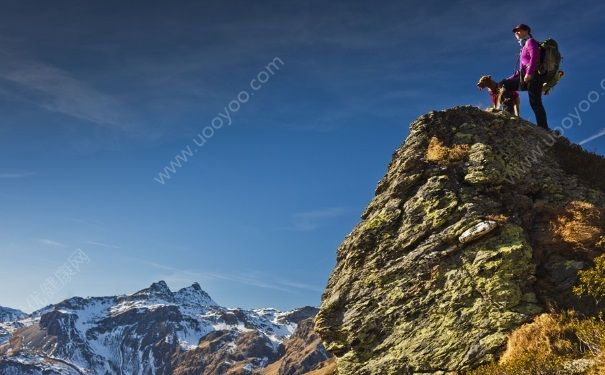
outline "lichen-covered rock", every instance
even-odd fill
[[[509,333],[547,309],[573,307],[581,312],[596,308],[591,302],[577,299],[570,290],[577,279],[577,271],[589,265],[594,257],[603,252],[605,195],[603,191],[605,175],[605,160],[523,120],[485,112],[473,107],[458,107],[422,116],[411,124],[409,134],[403,145],[396,150],[385,177],[378,183],[376,194],[362,215],[362,220],[344,240],[337,252],[337,263],[324,294],[320,311],[316,319],[316,329],[328,350],[336,356],[339,375],[394,374],[455,374],[498,358],[506,344]],[[458,236],[482,222],[497,223],[497,228],[461,244]],[[594,171],[589,174],[582,171],[588,166]]]

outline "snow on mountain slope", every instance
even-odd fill
[[[27,314],[19,310],[14,309],[0,306],[0,323],[18,320],[24,318]]]
[[[57,367],[50,374],[190,374],[214,374],[237,368],[240,374],[247,374],[277,359],[283,352],[283,341],[292,335],[299,321],[314,315],[317,311],[310,307],[287,312],[270,309],[245,310],[220,307],[197,283],[173,293],[163,280],[130,295],[105,297],[71,298],[8,323],[11,329],[5,329],[4,341],[0,325],[0,369],[5,372],[31,369],[31,374],[44,373],[46,365]]]
[[[47,359],[39,356],[31,355],[17,355],[0,360],[0,374],[5,375],[81,375],[82,373],[77,369],[59,360]]]
[[[20,327],[20,325],[13,322],[26,318],[27,314],[19,310],[4,307],[0,306],[0,345],[6,342],[10,336],[11,332]]]

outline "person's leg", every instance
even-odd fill
[[[542,89],[544,78],[543,76],[539,76],[536,74],[533,79],[529,81],[528,87],[528,91],[529,101],[531,107],[535,114],[536,120],[536,124],[544,129],[548,129],[547,118],[546,112],[543,105],[542,100]]]
[[[512,96],[512,92],[520,90],[520,82],[518,78],[508,79],[502,80],[498,85],[504,89],[501,95],[501,103],[503,107],[504,111],[514,114],[513,106],[511,102]]]
[[[515,115],[514,108],[514,100],[511,93],[513,91],[505,91],[503,95],[501,100],[502,102],[503,110],[510,113],[511,115]]]
[[[519,91],[520,89],[520,82],[518,78],[511,78],[513,79],[508,79],[502,80],[499,84],[499,86],[504,87],[505,90],[510,92],[513,91]]]

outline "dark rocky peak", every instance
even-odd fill
[[[126,299],[131,300],[142,300],[149,299],[162,300],[166,302],[175,302],[174,294],[169,288],[165,281],[161,280],[160,281],[152,283],[149,287],[141,290],[133,294],[126,297]]]
[[[169,288],[165,281],[161,280],[159,281],[151,284],[151,286],[141,291],[137,292],[137,294],[143,293],[145,292],[152,295],[167,296],[172,296],[172,292]]]
[[[200,283],[195,282],[191,286],[183,288],[178,291],[174,294],[175,300],[179,305],[187,307],[196,307],[213,306],[217,306],[216,302],[213,301],[209,294],[204,291],[199,284]]]

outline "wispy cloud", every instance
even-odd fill
[[[102,242],[94,241],[86,241],[86,243],[92,245],[106,248],[113,249],[120,249],[120,246],[116,245],[108,244]]]
[[[86,218],[67,217],[64,219],[74,223],[92,225],[100,227],[104,227],[105,223],[102,222],[94,219]]]
[[[296,213],[292,214],[292,225],[286,229],[306,232],[315,230],[321,226],[321,225],[330,220],[341,216],[348,211],[342,207],[329,207],[325,208]]]
[[[35,172],[27,171],[22,172],[4,173],[0,173],[0,178],[5,179],[16,179],[28,177],[35,175]]]
[[[44,245],[55,247],[64,248],[68,246],[60,242],[49,239],[45,239],[45,238],[43,239],[39,239],[38,242]]]
[[[280,280],[279,282],[284,285],[289,287],[316,292],[320,293],[324,291],[324,288],[314,285],[303,283],[285,280]]]
[[[240,274],[217,273],[211,272],[204,272],[203,275],[207,277],[216,279],[221,280],[225,280],[238,283],[245,285],[257,287],[265,289],[271,289],[280,291],[285,292],[292,292],[292,289],[278,283],[261,279],[256,276],[252,276]]]
[[[256,272],[247,274],[245,273],[232,273],[212,272],[202,271],[200,272],[182,269],[154,262],[143,260],[138,260],[148,266],[169,272],[162,278],[169,280],[177,280],[181,282],[192,282],[202,280],[222,280],[265,289],[270,289],[290,293],[296,293],[297,290],[305,290],[317,292],[321,292],[323,288],[309,284],[280,279],[275,279],[269,276],[263,275]]]
[[[584,144],[596,139],[600,137],[605,135],[605,128],[603,128],[597,133],[579,142],[580,145],[584,145]]]
[[[3,55],[10,55],[0,65],[0,79],[4,80],[15,85],[15,96],[22,97],[49,111],[60,113],[98,125],[111,126],[125,129],[131,127],[129,116],[121,103],[112,96],[101,92],[82,80],[78,79],[70,73],[57,67],[45,63],[17,57],[4,51]]]
[[[187,270],[185,270],[148,261],[142,261],[147,265],[170,272],[172,273],[165,278],[171,278],[176,276],[182,279],[190,279],[193,281],[200,279],[209,279],[230,281],[245,285],[288,292],[291,291],[287,288],[276,284],[266,282],[257,278],[241,275],[229,273],[205,272],[198,272]]]

